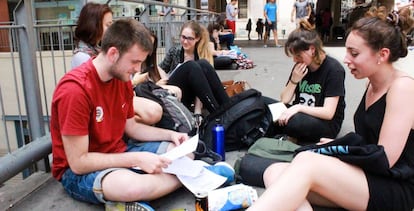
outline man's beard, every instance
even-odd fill
[[[110,71],[109,72],[113,78],[115,78],[122,81],[126,82],[130,80],[130,76],[125,76],[127,75],[123,74],[123,71],[121,71],[117,68],[119,68],[118,61],[110,67]]]

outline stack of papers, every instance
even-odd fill
[[[164,173],[175,174],[184,186],[194,194],[201,192],[206,192],[206,193],[219,187],[227,180],[225,177],[218,175],[208,170],[204,166],[208,163],[197,161],[190,159],[187,155],[195,151],[197,147],[199,139],[198,134],[188,140],[184,142],[180,145],[169,151],[161,155],[173,161],[167,168],[163,169]],[[136,169],[140,169],[137,166]]]

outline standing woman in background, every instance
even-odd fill
[[[291,163],[285,163],[273,164],[265,171],[264,178],[267,189],[249,210],[312,210],[311,204],[330,207],[339,207],[349,210],[384,210],[391,211],[412,210],[414,206],[414,111],[411,107],[414,103],[414,78],[407,73],[396,69],[393,65],[398,59],[406,57],[408,53],[405,33],[408,28],[413,26],[413,19],[397,12],[387,13],[372,11],[354,23],[346,40],[346,53],[344,61],[356,79],[369,79],[361,101],[354,115],[355,134],[352,139],[362,139],[359,152],[354,154],[349,149],[347,162],[343,161],[345,156],[339,158],[307,151],[298,153]],[[320,144],[329,143],[335,146],[335,141],[324,139]],[[351,163],[352,158],[360,158]],[[351,145],[348,149],[356,146]]]
[[[74,53],[72,57],[71,65],[72,69],[78,66],[86,61],[90,58],[97,55],[100,50],[100,43],[104,33],[108,27],[112,24],[113,20],[113,13],[110,7],[106,4],[100,4],[91,2],[84,5],[80,13],[77,23],[74,36],[75,42],[75,48]]]

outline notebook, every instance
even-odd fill
[[[279,118],[282,113],[286,110],[287,110],[287,108],[285,104],[281,102],[276,103],[270,104],[268,106],[271,112],[273,118],[273,122],[276,122]]]

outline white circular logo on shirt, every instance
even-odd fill
[[[103,113],[103,108],[101,106],[97,106],[96,109],[96,122],[101,122],[103,121],[104,111]]]

